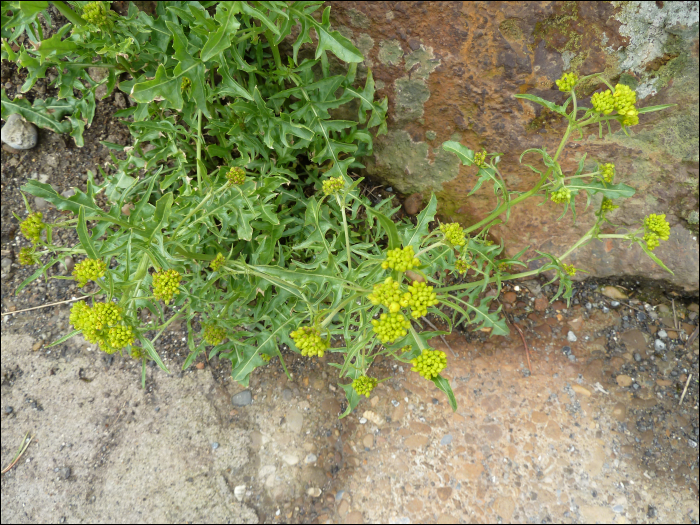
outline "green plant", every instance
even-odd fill
[[[500,202],[489,216],[468,228],[449,223],[429,231],[438,207],[434,196],[414,221],[395,221],[390,198],[373,207],[357,188],[362,180],[351,177],[348,170],[363,166],[356,160],[372,152],[371,129],[384,133],[387,101],[375,102],[371,70],[360,89],[355,73],[362,56],[346,38],[330,28],[328,8],[316,19],[321,2],[158,2],[155,17],[130,7],[126,17],[119,16],[102,3],[53,3],[71,21],[46,40],[36,19],[48,3],[3,3],[3,59],[14,60],[36,81],[50,66],[58,69],[59,100],[30,103],[23,99],[8,100],[3,91],[3,116],[16,111],[35,123],[72,134],[79,145],[93,111],[96,84],[85,72],[86,66],[107,68],[107,90],[118,87],[136,103],[117,115],[128,119],[133,146],[106,145],[125,152],[99,185],[89,171],[86,191],[67,198],[41,182],[29,180],[23,189],[76,216],[50,225],[32,218],[23,229],[34,245],[22,258],[33,263],[40,255],[48,258],[17,292],[68,254],[87,256],[74,275],[81,282],[94,281],[92,305],[76,303],[70,317],[75,330],[54,344],[81,332],[107,352],[122,351],[144,362],[151,359],[165,369],[155,347],[159,336],[178,318],[186,319],[189,351],[185,369],[204,351],[232,362],[232,378],[247,386],[251,373],[277,355],[286,372],[283,345],[307,357],[323,357],[326,352],[340,355],[334,363],[348,400],[347,415],[380,381],[367,375],[377,357],[388,356],[407,365],[446,393],[453,408],[457,405],[448,381],[440,374],[448,364],[444,353],[430,348],[428,339],[447,332],[423,330],[424,315],[434,314],[451,326],[464,323],[500,336],[509,333],[499,309],[491,312],[487,287],[501,288],[502,282],[553,270],[561,283],[557,295],[570,296],[572,267],[561,262],[576,248],[595,238],[626,238],[648,250],[641,233],[603,234],[600,229],[612,207],[609,200],[632,196],[633,188],[607,180],[605,168],[583,175],[583,158],[576,174],[565,178],[558,160],[570,135],[588,125],[630,118],[629,93],[624,93],[624,114],[579,108],[574,94],[577,79],[568,75],[559,84],[571,93],[563,107],[530,95],[519,96],[547,107],[567,120],[567,129],[554,156],[536,148],[547,168],[530,192],[509,192],[497,167],[501,154],[473,151],[455,142],[445,142],[444,149],[479,167],[476,190],[485,182],[492,183]],[[485,239],[490,227],[508,216],[513,205],[536,195],[567,195],[559,200],[575,214],[574,197],[579,192],[604,196],[596,225],[563,256],[544,255],[550,261],[537,270],[515,273],[525,249],[511,259],[500,258],[504,247]],[[80,242],[74,247],[56,246],[51,232],[58,227],[76,228]],[[17,52],[8,44],[24,30],[37,45]],[[358,120],[334,119],[334,112],[354,101]],[[348,65],[345,75],[331,75],[330,52]],[[469,281],[446,286],[440,280],[447,270],[456,278],[469,271]],[[645,229],[663,239],[662,223],[654,219]],[[314,58],[301,58],[313,44],[311,29],[318,35]],[[105,209],[94,200],[100,192],[109,200]],[[286,42],[294,26],[301,28],[294,42]],[[291,44],[291,56],[284,56],[280,48]]]

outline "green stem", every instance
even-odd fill
[[[441,240],[421,250],[417,253],[415,255],[416,258],[425,253],[435,248],[445,244],[442,240]]]
[[[319,327],[324,328],[330,324],[337,313],[341,311],[345,306],[353,300],[361,296],[361,294],[355,294],[348,298],[332,311],[330,312]]]
[[[228,184],[223,184],[215,193],[212,186],[209,192],[202,200],[195,209],[190,212],[178,225],[176,229],[171,236],[171,240],[175,239],[182,226],[186,224],[189,219],[203,207],[210,198],[228,188]],[[193,223],[187,223],[188,226]]]
[[[345,204],[344,199],[341,203],[340,195],[336,195],[336,199],[341,210],[345,235],[346,243],[346,247],[348,266],[348,271],[352,271],[351,247],[348,227],[345,208]]]
[[[275,63],[278,69],[284,69],[277,44],[274,43],[274,36],[270,30],[266,30],[264,33],[268,42],[275,61]]]
[[[85,25],[86,22],[76,13],[68,6],[62,1],[54,1],[52,2],[59,12],[74,25],[81,26]]]
[[[502,205],[480,222],[465,229],[465,234],[485,226],[505,212],[509,205],[513,206],[537,193],[541,187],[545,182],[554,168],[549,168],[546,173],[542,176],[540,180],[532,189],[509,202]],[[569,137],[572,130],[571,122],[569,123],[558,148],[552,160],[556,161],[561,153]]]
[[[201,177],[200,173],[201,151],[202,138],[201,129],[201,125],[202,113],[199,109],[197,112],[197,134],[198,132],[197,141],[197,152],[196,150],[197,158],[197,174],[198,190],[202,189],[201,188]]]
[[[160,336],[164,331],[174,320],[180,316],[182,312],[179,312],[173,316],[163,325],[161,329],[154,338],[151,342],[154,343]],[[184,304],[183,307],[184,309]]]
[[[87,67],[108,68],[112,69],[116,69],[118,65],[112,64],[90,63],[84,63],[66,62],[66,64],[68,64],[72,66]]]

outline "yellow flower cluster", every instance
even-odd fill
[[[646,232],[643,238],[647,244],[648,250],[653,250],[660,245],[659,240],[668,241],[670,234],[670,224],[665,220],[666,214],[651,214],[643,220]]]
[[[89,23],[98,26],[105,24],[107,20],[107,15],[106,10],[102,2],[98,1],[93,1],[83,6],[83,13],[81,17]]]
[[[606,197],[604,197],[601,204],[601,210],[604,214],[605,213],[612,211],[620,207],[616,205],[615,205],[612,200]]]
[[[189,89],[191,85],[191,80],[187,77],[183,77],[180,88],[183,92]]]
[[[225,263],[225,259],[223,255],[219,252],[216,257],[212,260],[210,264],[210,268],[214,271],[218,271]]]
[[[441,351],[437,350],[424,349],[419,357],[410,360],[413,366],[411,370],[418,373],[426,379],[430,380],[438,376],[443,369],[446,368],[447,362],[445,353]]]
[[[231,184],[241,185],[245,182],[246,178],[245,170],[240,167],[231,167],[227,173],[226,177]]]
[[[478,167],[482,167],[485,161],[486,156],[486,152],[482,151],[483,152],[476,152],[474,156],[474,162]]]
[[[455,269],[459,272],[457,273],[463,274],[467,271],[469,267],[468,263],[464,260],[462,259],[458,259],[455,263]]]
[[[20,224],[20,228],[25,237],[29,240],[35,243],[39,241],[41,236],[41,233],[46,226],[42,219],[44,215],[40,212],[36,212],[29,215],[25,221]]]
[[[161,271],[153,274],[152,281],[154,296],[158,299],[162,299],[167,304],[172,300],[173,296],[179,294],[179,283],[181,279],[180,273],[173,269],[165,271]]]
[[[424,282],[414,281],[412,286],[407,287],[410,293],[410,298],[408,302],[411,309],[411,316],[416,319],[426,315],[427,313],[427,308],[433,306],[438,303],[436,293],[433,292],[433,287],[428,285]]]
[[[601,165],[599,169],[601,173],[603,180],[608,183],[612,183],[615,175],[615,165],[611,163],[608,163]]]
[[[382,343],[392,343],[398,339],[405,336],[411,325],[410,321],[403,316],[402,314],[397,312],[398,313],[382,313],[379,320],[372,320],[371,322],[374,327],[373,330],[375,332]]]
[[[555,82],[561,92],[568,92],[572,90],[578,81],[578,76],[574,73],[565,73],[560,79]]]
[[[86,259],[76,265],[71,275],[78,281],[78,285],[82,287],[86,285],[89,280],[96,281],[104,276],[108,267],[104,261],[97,259]]]
[[[26,247],[21,249],[18,258],[20,263],[23,265],[33,265],[39,263],[39,257],[35,253],[34,247]]]
[[[353,389],[360,395],[369,398],[372,390],[377,386],[378,382],[377,378],[373,378],[366,376],[362,376],[353,380],[352,385]]]
[[[377,305],[381,304],[389,308],[391,313],[398,312],[401,308],[409,306],[410,293],[402,293],[399,287],[399,283],[395,281],[391,277],[387,277],[383,283],[375,284],[373,288],[373,292],[368,297],[372,304]]]
[[[554,202],[559,204],[569,202],[571,197],[571,191],[567,188],[563,187],[558,190],[552,193],[550,198]]]
[[[441,224],[439,227],[440,231],[444,234],[446,239],[451,245],[456,246],[464,246],[466,242],[465,234],[463,228],[457,223],[450,223],[448,224]]]
[[[595,111],[602,114],[607,115],[611,113],[615,110],[614,103],[614,97],[609,89],[603,92],[594,93],[591,99],[592,104]]]
[[[622,124],[626,126],[636,125],[639,121],[638,116],[638,111],[635,106],[636,102],[636,92],[629,87],[623,84],[617,84],[613,95],[616,111],[617,109],[618,114],[623,116]]]
[[[569,265],[568,264],[564,264],[563,263],[562,268],[568,275],[573,276],[576,274],[576,269],[573,264]]]
[[[204,325],[204,330],[202,336],[205,342],[210,345],[216,346],[222,343],[226,338],[226,330],[213,324]]]
[[[89,342],[99,344],[100,349],[110,354],[133,343],[135,338],[132,327],[124,324],[121,309],[114,303],[97,303],[91,308],[83,301],[73,304],[70,315],[70,323],[77,329],[82,330],[84,336]]]
[[[402,249],[398,248],[386,251],[387,258],[381,265],[383,269],[392,269],[401,272],[420,266],[420,261],[414,256],[414,250],[412,246],[408,246]]]
[[[315,357],[313,356],[323,357],[324,353],[330,346],[330,339],[322,339],[320,329],[315,327],[307,326],[305,327],[301,327],[290,334],[296,346],[300,349],[302,356]]]
[[[323,181],[323,193],[326,195],[330,195],[335,194],[341,191],[345,187],[345,182],[342,176],[335,178],[330,178]]]

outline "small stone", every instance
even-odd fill
[[[567,338],[568,341],[571,342],[575,342],[577,341],[577,337],[574,333],[573,331],[568,331]]]
[[[69,198],[75,195],[75,191],[73,188],[69,188],[61,193],[62,196],[66,198]]]
[[[592,308],[592,304],[589,302],[588,302],[585,304],[585,308],[589,310],[593,309]]]
[[[453,439],[453,437],[451,434],[447,434],[441,439],[440,444],[443,445],[447,445],[451,443]]]
[[[304,461],[305,461],[306,464],[312,464],[316,462],[318,458],[317,457],[315,454],[311,453],[306,456]]]
[[[48,201],[40,197],[35,197],[34,200],[34,206],[35,210],[39,211],[43,211],[47,209],[48,207]]]
[[[642,358],[640,354],[636,352],[633,355],[634,360],[637,362],[641,362],[642,360]]]
[[[374,444],[374,436],[370,434],[366,434],[363,439],[363,443],[364,447],[368,448],[372,448]]]
[[[72,272],[74,268],[75,264],[73,258],[69,256],[66,256],[63,261],[61,265],[61,271],[66,275]]]
[[[623,374],[624,375],[618,375],[616,379],[617,382],[619,386],[624,387],[628,387],[632,385],[633,381],[631,377]]]
[[[114,105],[119,108],[125,108],[126,106],[126,101],[123,94],[119,93],[120,92],[115,92],[114,97]]]
[[[393,187],[390,186],[385,188],[387,192],[391,192],[389,193],[393,192]]]
[[[657,515],[657,509],[652,505],[648,505],[647,513],[647,517],[650,518],[655,518]]]
[[[292,392],[289,388],[285,388],[282,392],[282,398],[286,401],[290,401],[292,398]]]
[[[213,450],[215,450],[219,448],[219,443],[217,442],[213,442],[212,445],[211,444]]]
[[[307,495],[316,498],[320,496],[322,492],[320,488],[314,487],[307,489]]]
[[[421,208],[423,199],[421,193],[414,193],[407,198],[404,202],[404,208],[405,212],[409,215],[414,215],[418,214]]]
[[[624,508],[623,505],[616,505],[611,509],[616,513],[620,513],[624,512]]]
[[[586,388],[580,385],[572,385],[572,390],[578,394],[583,395],[589,397],[592,395],[592,392]]]
[[[235,406],[246,406],[252,403],[252,394],[250,390],[245,390],[232,396],[232,404]]]
[[[619,307],[621,303],[618,301],[612,300],[614,301],[611,301],[610,305],[615,308]]]
[[[503,298],[504,302],[506,302],[512,304],[516,302],[517,298],[517,294],[513,291],[509,291],[504,294]]]
[[[613,286],[604,286],[600,292],[611,299],[620,300],[628,299],[627,298],[626,294],[619,289]]]
[[[11,406],[6,406],[4,410],[7,415],[11,414],[14,410],[15,409]]]
[[[286,425],[289,431],[295,434],[300,434],[303,427],[303,415],[296,411],[294,411],[287,415],[286,421]]]
[[[72,472],[70,467],[64,467],[59,470],[59,476],[61,479],[66,480],[70,477]]]
[[[2,271],[6,272],[10,270],[12,264],[12,260],[8,258],[4,258],[0,261],[0,265],[2,269]]]
[[[401,404],[397,401],[392,399],[391,402],[394,407],[397,407]]]
[[[31,123],[26,121],[20,114],[14,113],[8,117],[5,125],[0,132],[0,138],[4,143],[13,148],[19,150],[25,150],[33,148],[37,144],[38,136],[37,128]]]
[[[364,425],[365,423],[366,425],[367,419],[363,417],[362,417],[359,419],[359,423]]]
[[[542,295],[542,296],[536,298],[534,305],[535,310],[541,312],[545,311],[549,303],[546,297]]]
[[[234,495],[239,502],[243,500],[246,490],[246,485],[240,485],[235,487],[234,491]]]
[[[200,370],[204,369],[205,366],[203,362],[200,362],[196,364],[196,368]]]
[[[656,351],[660,352],[666,349],[666,346],[664,342],[659,339],[656,339],[654,345],[654,347]]]
[[[562,352],[566,355],[572,354],[571,353],[572,350],[571,347],[567,345],[562,347]]]
[[[299,459],[296,455],[292,454],[283,454],[282,458],[284,462],[291,466],[295,465],[299,463]]]
[[[572,354],[570,354],[569,356],[568,354],[568,359],[572,362],[576,362],[576,356]]]
[[[657,336],[661,339],[664,339],[668,338],[668,333],[664,330],[662,329],[657,332]]]

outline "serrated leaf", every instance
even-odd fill
[[[436,387],[445,393],[447,397],[451,407],[453,411],[457,411],[457,403],[456,398],[451,388],[449,381],[440,375],[436,377],[432,378],[432,382],[434,383]]]
[[[591,192],[593,194],[599,193],[606,197],[611,199],[628,198],[634,195],[636,191],[635,189],[622,183],[614,185],[599,180],[585,181],[577,178],[575,179],[571,179],[567,186],[572,192],[584,190]]]
[[[444,142],[442,146],[445,151],[453,153],[460,159],[463,165],[470,166],[474,163],[474,151],[464,146],[458,142],[452,141]]]
[[[526,94],[515,94],[515,98],[521,99],[525,99],[536,103],[548,108],[552,111],[562,115],[566,116],[565,108],[547,100],[541,98],[534,95]]]
[[[435,194],[431,194],[431,198],[428,204],[420,213],[417,218],[416,227],[403,231],[403,246],[413,246],[416,252],[418,251],[423,239],[429,232],[429,223],[433,221],[437,210],[437,201]]]
[[[240,24],[236,18],[236,14],[239,12],[240,2],[236,2],[228,3],[224,2],[217,5],[217,12],[215,16],[220,25],[219,29],[210,35],[205,45],[201,50],[200,57],[202,61],[207,61],[222,52],[230,46],[232,37],[240,26]]]
[[[77,231],[82,246],[86,251],[89,258],[94,259],[98,259],[98,254],[94,247],[91,239],[88,233],[85,218],[85,209],[82,205],[79,210],[78,217]]]

